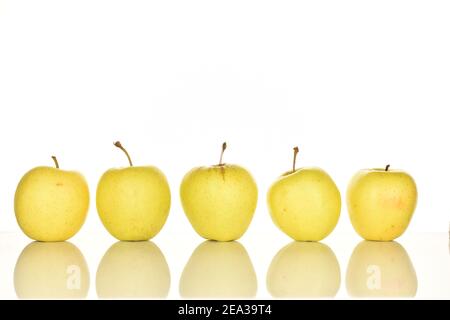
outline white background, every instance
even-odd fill
[[[173,199],[169,219],[155,241],[161,247],[178,248],[184,255],[178,264],[175,252],[169,264],[180,270],[192,251],[201,240],[193,231],[180,206],[178,188],[183,175],[194,166],[218,163],[221,142],[228,141],[225,162],[241,164],[251,171],[258,183],[259,201],[254,219],[241,243],[288,243],[289,239],[276,229],[269,217],[265,201],[266,191],[273,180],[291,166],[292,146],[300,147],[298,166],[311,165],[322,167],[335,179],[344,200],[347,182],[358,169],[392,164],[392,168],[407,170],[415,179],[419,189],[418,207],[407,232],[448,231],[450,204],[449,140],[450,74],[450,1],[110,1],[90,0],[68,1],[0,1],[0,231],[19,232],[13,213],[13,201],[16,185],[25,172],[38,165],[52,165],[51,155],[56,155],[62,168],[80,170],[88,180],[92,195],[91,208],[85,225],[73,241],[100,238],[114,242],[101,225],[95,209],[95,188],[100,175],[109,168],[128,164],[124,155],[111,144],[119,139],[130,153],[136,165],[154,164],[165,172],[170,183]],[[341,217],[335,231],[354,235],[343,200]]]

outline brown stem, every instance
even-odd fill
[[[292,172],[295,172],[296,170],[296,161],[297,155],[299,151],[299,149],[297,146],[293,148],[294,154],[293,161],[293,165]]]
[[[132,168],[133,164],[132,161],[127,151],[126,150],[119,141],[118,141],[114,143],[114,147],[115,146],[123,151],[127,157],[129,162],[129,164]]]
[[[225,149],[226,151],[227,146],[226,142],[223,142],[222,147],[222,149],[220,157],[219,166],[223,166],[224,165],[223,162],[223,156]]]
[[[385,170],[386,172],[389,171],[390,165],[389,163],[387,166],[386,164]]]
[[[53,160],[55,164],[55,166],[58,170],[59,168],[59,164],[57,158],[55,156],[51,156],[51,157]]]

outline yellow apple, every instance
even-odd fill
[[[326,172],[319,168],[309,167],[295,169],[295,165],[298,148],[294,147],[294,159],[292,171],[285,173],[274,182],[269,189],[267,196],[268,207],[273,221],[281,230],[296,241],[319,241],[323,239],[332,232],[336,225],[340,216],[341,202],[340,192],[332,179]]]
[[[347,290],[349,295],[355,297],[415,297],[417,289],[417,277],[412,263],[405,249],[398,242],[384,242],[362,241],[355,248],[349,262],[347,270],[346,281]]]
[[[57,168],[47,167],[36,167],[25,174],[20,181],[16,190],[14,202],[15,215],[18,223],[23,232],[30,238],[35,240],[48,242],[55,241],[64,241],[75,235],[81,228],[86,218],[89,205],[89,192],[87,183],[83,176],[78,172],[61,170],[55,157],[52,157]]]
[[[163,298],[167,296],[170,288],[170,272],[165,257],[157,246],[151,242],[117,242],[111,246],[105,254],[100,263],[97,271],[96,282],[97,297],[104,298]]]
[[[81,299],[86,297],[89,289],[89,271],[85,260],[79,249],[74,245],[68,242],[56,242],[52,243],[32,242],[24,249],[19,257],[14,270],[14,284],[17,297],[23,299]]]
[[[180,193],[182,205],[187,217],[195,230],[199,235],[207,239],[221,241],[231,241],[240,238],[246,231],[252,219],[257,203],[257,186],[251,174],[245,169],[238,165],[224,164],[222,162],[223,153],[226,148],[226,142],[223,145],[219,164],[211,166],[194,168],[185,175],[182,181],[180,189]]]
[[[405,172],[398,170],[390,170],[389,165],[384,169],[369,169],[359,171],[352,179],[348,187],[347,194],[347,206],[352,225],[358,234],[363,238],[367,240],[386,241],[390,241],[397,238],[404,233],[409,224],[415,209],[417,200],[417,190],[416,185],[412,177]]]
[[[294,242],[281,249],[273,259],[269,268],[267,275],[267,288],[273,297],[281,298],[304,297],[308,298],[327,297],[334,297],[338,292],[340,285],[340,269],[338,261],[332,250],[327,245],[317,242]]]
[[[127,152],[118,141],[114,145],[124,151],[128,158],[130,166],[126,168],[112,169],[105,172],[98,183],[96,198],[97,210],[103,224],[110,234],[119,240],[126,241],[145,241],[151,239],[161,230],[165,223],[169,213],[171,201],[171,196],[169,186],[165,175],[157,168],[153,166],[134,166]]]
[[[205,241],[196,248],[184,269],[180,281],[180,296],[188,298],[250,298],[256,296],[257,286],[256,275],[251,261],[244,247],[239,242],[225,242]]]

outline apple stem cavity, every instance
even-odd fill
[[[222,147],[222,148],[220,156],[219,166],[223,166],[224,165],[223,160],[223,156],[225,149],[226,151],[227,146],[226,142],[223,142]]]
[[[59,169],[59,164],[57,158],[55,156],[51,156],[51,157],[53,160],[55,164],[56,169]]]
[[[296,161],[297,155],[299,151],[299,150],[298,146],[297,146],[293,148],[294,153],[293,162],[292,172],[295,172],[296,170]]]
[[[116,141],[115,143],[114,141],[114,146],[115,146],[123,151],[127,157],[129,162],[129,164],[132,168],[133,164],[132,161],[127,151],[122,145],[120,142],[121,141]]]
[[[387,166],[386,164],[385,170],[386,172],[389,171],[390,165],[389,163]]]

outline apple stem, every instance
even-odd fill
[[[122,145],[119,141],[117,141],[114,143],[114,147],[115,146],[123,151],[127,157],[129,162],[129,164],[132,168],[133,164],[132,161],[127,151]]]
[[[387,166],[386,164],[385,170],[386,172],[389,171],[390,165],[389,163]]]
[[[223,142],[222,147],[221,153],[220,157],[219,166],[223,166],[224,165],[223,162],[223,156],[225,149],[226,151],[227,146],[226,142]]]
[[[295,172],[296,170],[296,161],[297,155],[299,151],[299,149],[297,146],[293,148],[294,154],[293,161],[293,165],[292,172]]]
[[[55,164],[55,166],[58,170],[59,168],[59,164],[57,158],[55,156],[51,156],[51,157],[53,160]]]

